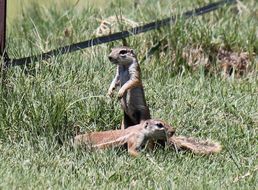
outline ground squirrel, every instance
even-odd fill
[[[150,119],[137,125],[131,126],[126,129],[117,130],[113,130],[98,132],[94,132],[77,135],[74,138],[73,142],[75,146],[83,145],[89,148],[98,149],[104,149],[114,147],[121,147],[127,144],[128,151],[130,155],[135,156],[139,156],[139,150],[150,141],[162,140],[167,142],[169,148],[172,148],[178,150],[184,150],[192,152],[195,154],[209,155],[210,154],[217,153],[221,151],[221,145],[217,142],[209,140],[203,140],[191,137],[179,136],[175,136],[175,128],[174,128],[162,120]]]
[[[117,69],[115,77],[112,82],[109,88],[108,93],[109,97],[113,95],[113,91],[115,90],[117,86],[121,86],[118,93],[118,97],[121,101],[122,108],[124,112],[124,119],[123,117],[121,128],[124,129],[130,126],[136,125],[146,120],[151,118],[149,109],[146,103],[145,96],[141,79],[141,74],[140,67],[138,63],[136,55],[132,49],[126,46],[122,47],[113,48],[111,52],[108,57],[112,63],[117,65]]]
[[[159,120],[149,119],[137,125],[131,126],[129,128],[118,130],[114,130],[99,132],[95,132],[78,135],[75,136],[74,141],[74,146],[82,145],[86,145],[86,147],[96,149],[103,149],[113,147],[120,147],[127,144],[128,151],[130,155],[135,156],[139,155],[139,151],[149,140],[153,141],[158,140],[162,140],[167,141],[168,138],[173,136],[175,129],[163,121]]]

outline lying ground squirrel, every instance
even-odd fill
[[[163,140],[167,141],[168,138],[173,136],[175,129],[161,120],[157,120],[149,119],[137,125],[131,126],[129,128],[118,130],[114,130],[99,132],[86,133],[81,135],[76,135],[74,139],[74,145],[76,146],[80,145],[84,145],[89,148],[98,149],[103,149],[113,147],[121,147],[126,144],[128,149],[129,154],[133,156],[138,156],[140,148],[147,144],[148,141]]]
[[[135,156],[139,156],[139,150],[150,141],[162,140],[167,142],[169,147],[178,150],[183,150],[190,151],[196,154],[200,154],[207,155],[220,152],[222,148],[218,142],[207,140],[202,140],[195,138],[191,137],[179,136],[175,136],[175,129],[168,124],[161,120],[150,119],[137,125],[132,126],[126,129],[118,130],[112,130],[108,131],[87,133],[74,136],[74,145],[77,146],[83,145],[89,148],[98,149],[103,149],[115,147],[122,147],[127,144],[128,151],[130,155]]]
[[[112,63],[117,65],[117,69],[115,77],[112,82],[109,88],[108,93],[109,96],[112,96],[114,91],[118,85],[120,88],[118,94],[118,98],[120,99],[122,108],[124,112],[124,119],[123,117],[121,128],[125,129],[130,126],[136,125],[146,120],[151,118],[149,109],[146,103],[145,96],[141,79],[141,74],[140,67],[138,63],[136,55],[132,49],[127,47],[116,47],[118,48],[113,48],[111,52],[108,57]]]

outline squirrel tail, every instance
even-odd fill
[[[169,142],[170,146],[175,148],[177,150],[187,150],[192,152],[196,154],[200,154],[207,155],[216,153],[220,152],[222,148],[220,144],[220,143],[208,140],[202,140],[191,137],[179,136],[171,136],[173,137],[169,138]]]

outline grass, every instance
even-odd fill
[[[50,7],[54,5],[57,6],[58,9],[62,9],[65,6],[67,6],[67,8],[73,6],[75,6],[78,11],[79,8],[79,10],[84,8],[88,6],[98,7],[102,6],[103,9],[106,6],[103,6],[103,0],[88,0],[86,4],[84,1],[76,0],[63,0],[59,2],[60,1],[50,0],[44,0],[46,1],[40,0],[13,0],[11,1],[7,1],[7,22],[8,26],[14,24],[16,20],[22,13],[24,11],[33,4],[35,3],[40,5],[43,8],[49,9]]]
[[[201,45],[207,53],[213,53],[214,49],[223,46],[234,51],[258,52],[257,33],[258,20],[257,15],[258,7],[254,0],[249,0],[244,3],[248,7],[238,16],[232,9],[226,8],[204,16],[185,21],[181,20],[171,27],[129,38],[128,42],[138,54],[139,60],[160,39],[167,35],[168,49],[161,53],[156,53],[141,64],[142,74],[146,97],[153,118],[161,118],[177,128],[177,134],[217,140],[223,145],[223,150],[220,154],[209,156],[199,156],[189,153],[158,150],[152,153],[144,153],[138,158],[131,158],[126,151],[113,150],[92,152],[72,149],[69,145],[73,130],[71,126],[75,123],[80,125],[83,131],[105,130],[118,128],[122,115],[118,101],[106,97],[107,90],[115,72],[115,68],[107,59],[110,48],[120,44],[120,42],[106,44],[74,53],[60,56],[25,67],[10,68],[7,73],[6,87],[1,89],[0,112],[0,189],[152,189],[257,189],[258,176],[257,171],[258,87],[256,59],[252,60],[252,73],[239,79],[233,77],[226,79],[215,73],[206,74],[201,68],[194,73],[179,56],[185,46]],[[117,0],[107,3],[107,9],[88,6],[79,10],[75,7],[63,6],[46,8],[36,3],[26,9],[8,30],[8,51],[10,57],[21,57],[91,38],[98,25],[96,18],[105,18],[116,13],[121,13],[129,18],[139,22],[146,22],[203,5],[206,1],[152,1],[144,1],[137,9],[133,9],[133,2],[129,5]],[[65,37],[63,31],[67,28],[72,28],[73,36]],[[173,54],[177,55],[177,59],[172,59]]]

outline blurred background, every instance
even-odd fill
[[[14,19],[15,19],[21,15],[23,10],[27,10],[25,9],[31,4],[36,3],[48,8],[48,7],[53,5],[62,7],[66,5],[67,6],[76,6],[76,8],[81,9],[88,5],[95,7],[100,7],[100,4],[103,8],[105,7],[104,0],[89,0],[85,1],[75,0],[63,0],[59,1],[53,0],[8,0],[7,3],[7,24],[9,25],[13,23]]]

